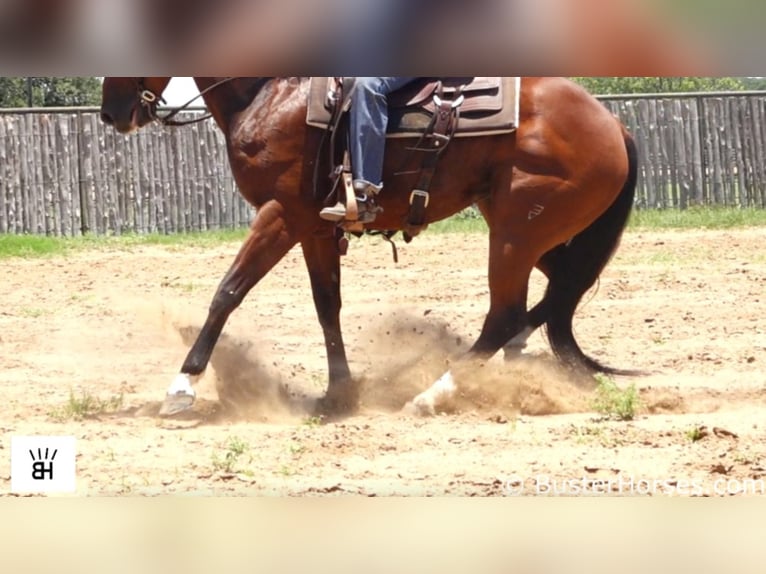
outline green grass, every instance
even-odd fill
[[[682,229],[724,229],[766,226],[766,209],[745,209],[725,207],[695,207],[684,210],[667,209],[663,210],[633,210],[629,224],[629,229],[638,230]]]
[[[39,318],[51,314],[51,312],[44,309],[33,307],[23,307],[18,310],[18,315],[24,318]]]
[[[487,231],[487,227],[486,223],[477,210],[473,208],[469,208],[450,218],[431,224],[428,228],[427,233],[483,233]]]
[[[65,422],[71,420],[82,420],[88,418],[93,418],[105,414],[110,414],[115,412],[122,408],[124,398],[122,394],[113,396],[112,398],[104,400],[83,391],[78,398],[71,390],[69,398],[66,404],[50,412],[49,415],[52,419],[58,422]]]
[[[49,237],[45,236],[0,234],[0,258],[21,257],[25,258],[59,256],[82,250],[111,250],[124,251],[136,247],[151,245],[170,247],[211,247],[230,242],[240,243],[246,237],[247,229],[171,234],[133,234],[102,236],[91,235],[79,237]]]
[[[247,235],[247,229],[170,234],[131,234],[103,236],[92,235],[70,238],[24,235],[0,234],[0,259],[14,257],[30,258],[60,256],[86,249],[128,251],[135,247],[153,245],[174,248],[195,247],[206,248],[228,243],[241,243]],[[659,210],[633,210],[629,224],[628,230],[705,229],[725,229],[766,226],[766,209],[744,209],[724,207],[696,207],[681,211],[673,209]],[[427,233],[485,233],[487,229],[486,223],[475,208],[469,208],[452,217],[429,226]]]
[[[631,215],[628,230],[703,229],[727,229],[766,226],[766,209],[723,207],[694,207],[684,210],[671,209],[655,210],[634,210]],[[486,223],[475,208],[468,209],[448,219],[435,223],[429,227],[428,231],[438,233],[477,233],[487,231]]]
[[[693,443],[703,439],[709,434],[705,426],[696,425],[690,429],[685,432],[686,438]]]
[[[240,242],[244,240],[247,234],[247,229],[236,229],[234,230],[225,230],[201,232],[183,233],[170,235],[164,234],[130,235],[114,238],[118,240],[123,240],[126,238],[137,245],[189,246],[202,247],[214,246],[222,243],[235,242]]]
[[[635,384],[632,384],[624,390],[619,388],[612,378],[604,375],[599,374],[595,376],[597,382],[596,395],[592,403],[592,408],[606,419],[622,421],[629,421],[634,419],[640,405],[640,401]]]
[[[323,421],[323,416],[310,416],[312,417],[305,418],[302,422],[303,425],[312,428],[317,427],[322,425]]]
[[[249,451],[250,447],[248,444],[238,437],[230,437],[228,441],[223,446],[224,451],[222,456],[217,452],[212,453],[212,466],[215,471],[230,474],[238,470],[237,467],[241,457],[242,457]]]
[[[42,236],[1,234],[0,237],[0,258],[17,257],[43,257],[56,255],[60,255],[66,251],[66,241],[59,238]]]

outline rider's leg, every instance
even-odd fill
[[[403,87],[418,77],[358,77],[355,85],[350,112],[350,147],[355,191],[360,198],[360,214],[370,206],[368,200],[379,193],[383,185],[382,178],[386,131],[388,123],[388,113],[387,96],[392,92]],[[335,206],[323,209],[321,213],[323,218],[338,221],[346,216],[345,204],[339,202]],[[374,213],[369,213],[374,220]]]

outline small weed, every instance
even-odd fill
[[[695,425],[694,427],[686,431],[685,436],[693,443],[700,441],[704,438],[709,434],[705,426]]]
[[[571,433],[575,438],[576,444],[587,444],[593,442],[594,438],[599,438],[602,434],[602,428],[588,425],[583,426],[571,425],[570,429]]]
[[[178,279],[166,279],[161,282],[161,286],[170,288],[177,289],[185,293],[191,293],[202,288],[202,285],[192,282],[186,282],[178,281]]]
[[[599,374],[595,376],[597,382],[596,397],[592,403],[592,407],[600,414],[609,419],[621,421],[626,421],[633,420],[639,407],[640,400],[638,394],[635,384],[631,384],[628,388],[624,390],[620,389],[610,377]]]
[[[280,474],[284,477],[288,477],[293,476],[294,472],[291,468],[286,465],[282,465],[280,469]]]
[[[626,444],[625,440],[610,433],[609,430],[599,426],[587,425],[581,426],[571,425],[571,433],[575,438],[576,443],[582,445],[588,445],[597,444],[604,448],[617,448]]]
[[[750,454],[737,451],[732,453],[732,461],[737,464],[746,465],[751,465],[760,464],[758,457],[754,457]]]
[[[128,481],[127,475],[123,474],[121,480],[121,484],[118,493],[125,495],[129,494],[133,492],[133,485]]]
[[[323,420],[323,416],[312,416],[303,420],[302,423],[304,426],[311,427],[317,427],[322,425]]]
[[[212,456],[212,463],[214,470],[219,472],[230,473],[234,472],[237,464],[241,456],[245,454],[249,449],[249,445],[237,437],[231,437],[225,445],[225,451],[222,458],[215,451]]]
[[[39,318],[46,315],[50,315],[50,312],[46,310],[38,308],[27,307],[19,308],[19,316],[26,318]]]
[[[64,422],[70,420],[82,420],[86,418],[93,418],[101,415],[113,413],[119,410],[123,406],[124,394],[116,395],[109,399],[104,400],[83,391],[79,397],[75,396],[74,392],[70,390],[70,395],[67,403],[63,406],[50,412],[49,416],[57,422]]]

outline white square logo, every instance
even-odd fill
[[[76,491],[76,469],[75,465],[76,447],[76,439],[72,436],[13,436],[11,440],[11,493],[72,493]]]

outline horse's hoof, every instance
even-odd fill
[[[346,398],[336,398],[325,395],[316,402],[314,415],[332,419],[353,414],[358,408],[358,401],[349,400]]]
[[[414,400],[407,403],[400,411],[403,415],[418,417],[430,417],[435,416],[436,412],[434,404],[432,402],[425,400]]]
[[[182,392],[171,393],[167,394],[159,412],[159,415],[163,417],[167,417],[179,414],[189,409],[193,406],[195,399],[195,395]]]

